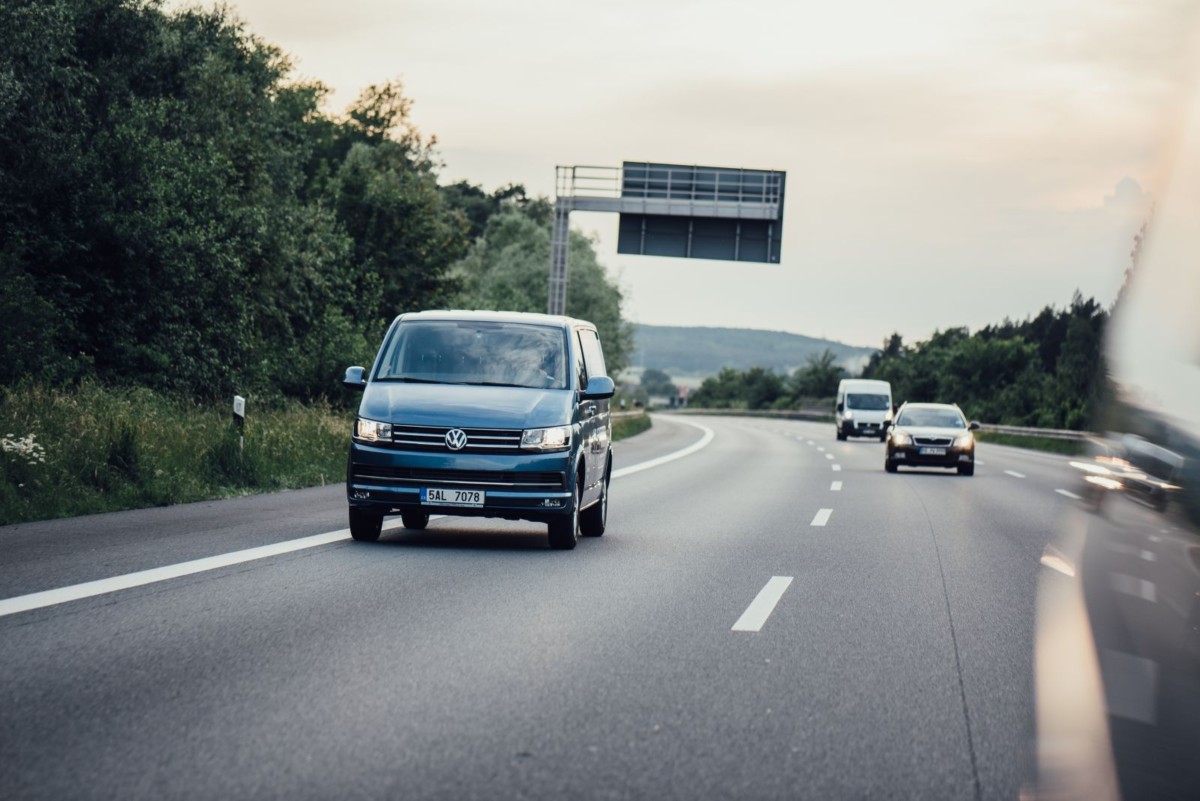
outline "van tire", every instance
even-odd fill
[[[376,542],[381,535],[383,515],[368,512],[354,507],[349,507],[349,526],[352,538],[357,541],[368,542]]]
[[[600,537],[605,533],[608,501],[608,494],[610,479],[608,470],[601,486],[601,495],[599,500],[580,514],[580,532],[583,536],[592,537]]]
[[[401,516],[404,528],[412,530],[423,530],[427,527],[430,517],[427,512],[412,510],[414,511],[402,511]]]
[[[559,516],[548,523],[548,543],[550,548],[554,550],[570,550],[575,548],[577,543],[580,519],[580,512],[579,507],[582,487],[577,480],[573,507],[570,513]]]
[[[836,437],[838,441],[846,441],[847,437],[843,430],[839,427],[836,431]]]

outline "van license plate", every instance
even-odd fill
[[[946,448],[930,447],[924,447],[920,449],[920,454],[925,455],[946,455]]]
[[[422,488],[420,494],[421,503],[429,505],[469,507],[484,507],[485,491],[430,488]]]

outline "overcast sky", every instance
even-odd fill
[[[511,0],[235,0],[229,4],[254,33],[292,54],[300,77],[320,80],[331,88],[330,110],[342,110],[366,85],[400,77],[413,101],[416,126],[438,138],[445,181],[465,179],[491,189],[512,182],[551,195],[555,165],[618,165],[625,160],[779,169],[788,173],[782,264],[772,266],[616,255],[616,215],[573,214],[574,227],[598,235],[600,258],[626,291],[628,316],[642,323],[769,328],[875,346],[894,329],[911,341],[952,325],[976,327],[1067,303],[1076,288],[1109,304],[1120,284],[1134,235],[1165,179],[1189,84],[1196,69],[1196,3],[1176,0],[982,0],[711,2],[704,0],[610,0],[594,2]]]

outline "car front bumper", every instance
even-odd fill
[[[347,475],[347,500],[352,507],[385,514],[413,511],[460,516],[475,516],[548,521],[571,511],[574,497],[574,478],[572,468],[572,452],[503,454],[450,454],[408,451],[353,442],[351,446]],[[486,493],[483,507],[443,506],[420,502],[422,488],[477,490]]]
[[[952,468],[961,465],[974,465],[974,448],[947,447],[944,454],[921,453],[928,447],[912,445],[898,447],[889,445],[888,457],[897,465],[922,466]]]

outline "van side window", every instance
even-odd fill
[[[607,376],[606,368],[602,349],[596,332],[584,329],[579,331],[586,368],[587,377]]]
[[[587,374],[579,332],[577,330],[575,340],[574,354],[575,368],[578,381],[577,385],[580,390],[586,389],[587,379]]]

